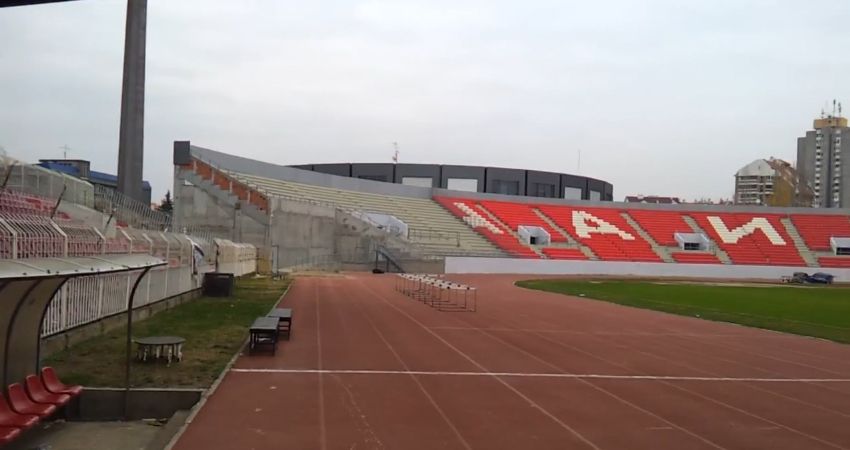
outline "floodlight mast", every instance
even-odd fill
[[[122,89],[117,171],[118,179],[117,188],[119,192],[139,201],[147,201],[143,194],[142,184],[144,151],[144,119],[145,73],[146,23],[147,0],[128,0],[126,23]]]

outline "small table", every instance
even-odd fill
[[[271,310],[267,317],[278,318],[278,332],[286,335],[287,340],[289,339],[291,334],[292,314],[292,308],[278,308]]]
[[[267,345],[271,347],[272,354],[275,354],[278,337],[278,333],[279,319],[274,317],[257,317],[249,329],[250,333],[249,352],[250,355],[256,348],[262,345]]]
[[[164,358],[169,366],[173,358],[182,362],[182,345],[186,342],[184,338],[176,336],[152,336],[150,337],[137,338],[133,340],[137,345],[137,358],[141,361],[145,362],[149,359],[156,360]]]

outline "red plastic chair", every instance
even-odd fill
[[[20,428],[29,428],[37,424],[39,420],[38,416],[34,415],[26,415],[17,413],[10,408],[4,397],[0,394],[0,426],[4,426]]]
[[[25,378],[26,388],[30,398],[37,403],[48,404],[52,404],[61,407],[70,401],[71,397],[66,394],[58,394],[47,391],[42,383],[40,378],[34,375],[30,375]]]
[[[41,375],[42,381],[47,391],[57,394],[65,394],[73,396],[79,395],[84,387],[77,385],[64,385],[59,379],[54,369],[48,366],[43,368]]]
[[[0,444],[6,444],[14,440],[21,434],[21,430],[19,428],[4,426],[0,426]]]
[[[15,383],[8,386],[9,404],[13,410],[21,414],[29,414],[41,417],[48,417],[56,411],[56,406],[49,404],[41,404],[33,402],[26,394],[23,387],[20,383]]]

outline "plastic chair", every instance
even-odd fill
[[[35,375],[30,375],[25,378],[26,389],[31,399],[37,403],[48,404],[52,404],[61,407],[70,401],[71,397],[66,394],[60,394],[52,393],[46,390],[40,378]]]
[[[19,382],[8,386],[9,403],[12,409],[20,414],[29,414],[38,416],[43,418],[52,415],[56,410],[56,406],[49,404],[41,404],[33,402],[26,394],[23,387]]]
[[[41,375],[42,381],[47,391],[57,394],[65,394],[73,396],[79,395],[83,389],[82,386],[76,385],[64,385],[59,379],[55,371],[52,367],[43,367]]]
[[[14,440],[21,434],[21,430],[19,428],[4,426],[0,426],[0,444],[6,444]]]
[[[34,415],[30,415],[20,414],[12,410],[4,397],[0,394],[0,426],[14,427],[19,428],[29,428],[37,424],[39,420],[38,416]]]

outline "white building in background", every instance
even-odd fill
[[[789,162],[779,159],[769,158],[771,159],[757,159],[738,170],[735,175],[735,190],[734,203],[741,205],[783,206],[808,206],[810,202],[809,190],[804,188],[802,193],[798,187],[798,177],[797,172]]]

